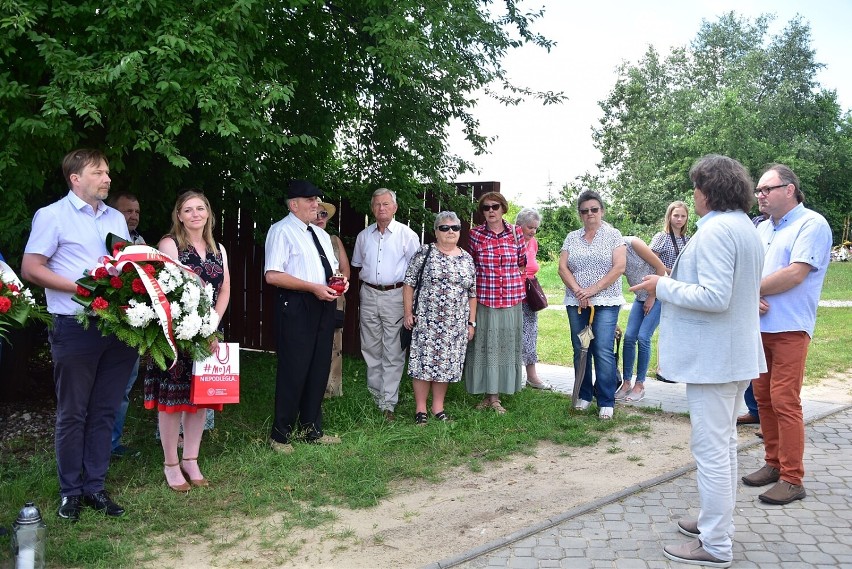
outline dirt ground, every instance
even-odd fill
[[[690,429],[687,417],[663,414],[649,421],[650,433],[608,433],[596,447],[573,449],[548,443],[539,444],[534,454],[488,465],[479,473],[466,467],[455,469],[439,484],[400,485],[393,489],[392,496],[373,508],[365,510],[333,509],[337,520],[327,526],[280,535],[278,514],[262,520],[230,519],[220,529],[225,542],[239,534],[238,549],[216,545],[198,543],[184,548],[184,557],[175,565],[183,567],[324,567],[369,568],[418,567],[460,553],[535,524],[579,506],[692,463],[688,442]],[[803,389],[803,399],[852,404],[852,388],[847,377],[838,376]],[[749,441],[756,427],[740,427],[741,435]]]

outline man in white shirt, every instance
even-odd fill
[[[361,349],[367,365],[367,376],[368,388],[378,407],[388,421],[394,421],[394,410],[398,400],[399,386],[405,362],[405,353],[400,344],[400,332],[403,322],[403,281],[409,261],[420,246],[420,239],[410,228],[394,219],[397,209],[396,194],[391,190],[382,187],[373,193],[371,206],[376,222],[360,232],[357,237],[351,265],[360,268],[360,330]]]
[[[321,409],[329,373],[337,295],[327,282],[338,267],[329,235],[322,229],[310,223],[316,219],[320,190],[310,181],[296,180],[289,183],[287,204],[290,214],[271,226],[267,236],[265,250],[265,281],[279,289],[275,310],[278,365],[276,379],[275,407],[270,444],[276,452],[293,453],[292,439],[304,432],[304,442],[315,444],[337,444],[341,439],[323,434]]]

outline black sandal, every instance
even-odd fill
[[[443,410],[437,413],[434,413],[434,418],[437,420],[445,422],[450,421],[450,419],[448,415]]]
[[[415,415],[415,424],[419,426],[423,426],[427,424],[428,420],[428,415],[424,412],[416,412]]]

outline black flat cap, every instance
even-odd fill
[[[305,180],[293,180],[289,182],[288,189],[287,199],[291,199],[301,197],[322,197],[322,192],[312,183]]]

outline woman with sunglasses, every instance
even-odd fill
[[[626,266],[626,248],[623,236],[619,231],[603,221],[605,211],[600,194],[586,189],[578,197],[578,211],[584,227],[568,233],[562,247],[558,272],[566,287],[564,302],[568,314],[574,357],[575,371],[580,362],[581,345],[577,334],[590,323],[594,337],[589,346],[581,388],[575,409],[579,411],[587,409],[595,395],[601,420],[612,419],[616,391],[619,381],[613,349],[620,306],[625,303],[621,287],[621,278]],[[592,383],[592,366],[594,362],[596,382]]]
[[[474,335],[475,327],[468,324],[476,322],[477,305],[476,294],[476,272],[472,257],[458,246],[461,223],[455,212],[443,211],[436,215],[434,225],[437,242],[433,245],[423,245],[412,258],[407,268],[403,286],[404,326],[412,331],[408,371],[412,378],[416,406],[415,423],[422,427],[428,422],[427,401],[430,389],[432,393],[432,415],[441,422],[450,420],[444,409],[444,401],[449,384],[461,380],[467,345]],[[414,293],[418,295],[416,314],[414,310]]]
[[[485,218],[485,223],[472,229],[470,233],[470,251],[476,267],[477,320],[470,324],[476,327],[476,333],[468,348],[464,372],[466,387],[470,394],[484,394],[483,400],[477,405],[477,409],[492,409],[500,415],[506,412],[499,398],[500,393],[513,394],[522,388],[522,374],[521,355],[523,316],[521,305],[526,296],[525,279],[526,251],[521,227],[507,223],[502,219],[508,208],[507,200],[498,192],[488,192],[479,199],[479,210]]]
[[[345,295],[340,295],[336,302],[336,327],[333,338],[331,366],[328,381],[325,392],[325,398],[342,396],[342,339],[343,317],[345,313]],[[336,235],[330,234],[334,254],[338,261],[339,267],[338,272],[348,279],[350,278],[350,266],[347,254],[340,238]],[[311,223],[325,230],[328,222],[336,213],[336,207],[332,204],[319,201],[316,220]]]

